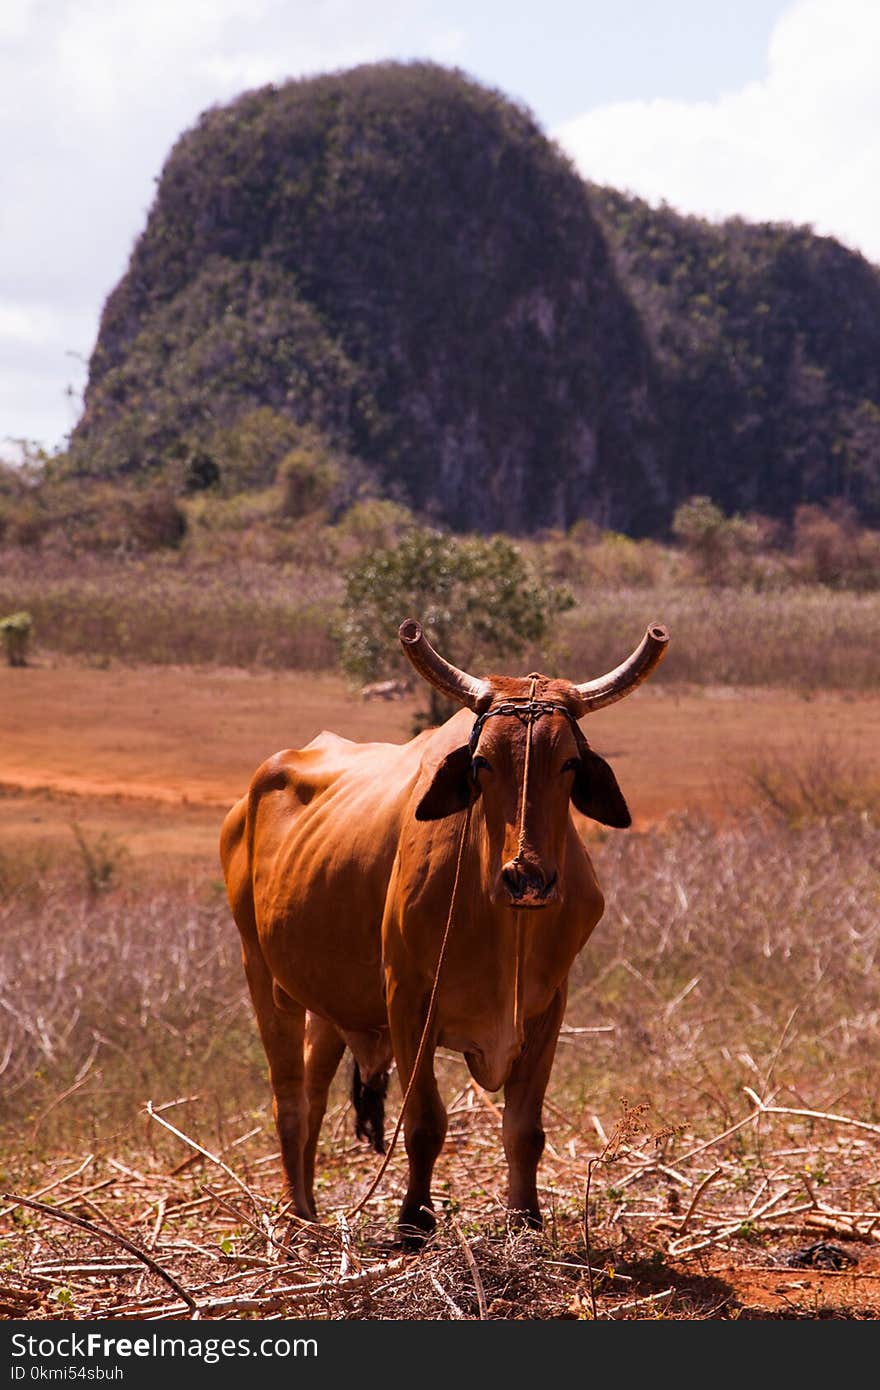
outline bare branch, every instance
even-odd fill
[[[109,1231],[84,1218],[32,1199],[11,1193],[3,1193],[4,1197],[15,1205],[26,1206],[51,1218],[76,1226],[112,1243],[116,1243],[120,1245],[145,1264],[171,1287],[191,1310],[195,1311],[197,1306],[196,1302],[183,1286],[145,1251],[123,1236],[114,1231]]]
[[[472,1251],[463,1233],[454,1217],[450,1215],[449,1219],[450,1225],[461,1247],[472,1276],[477,1297],[480,1320],[487,1320],[488,1314],[485,1292],[481,1276]]]

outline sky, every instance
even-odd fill
[[[0,451],[12,458],[21,439],[52,451],[62,447],[76,420],[104,300],[123,273],[154,197],[159,173],[175,140],[206,109],[255,86],[384,59],[429,59],[452,66],[530,106],[541,127],[567,151],[585,177],[697,215],[808,223],[880,264],[880,0],[614,0],[334,0],[0,0],[0,143],[4,181],[0,213]]]

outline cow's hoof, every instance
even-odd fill
[[[420,1250],[433,1234],[436,1228],[436,1218],[433,1211],[423,1206],[415,1207],[403,1206],[398,1222],[398,1235],[401,1246],[406,1250]]]
[[[314,1238],[311,1229],[311,1220],[289,1215],[282,1214],[273,1222],[270,1234],[270,1241],[274,1259],[292,1258],[295,1250],[311,1242]]]
[[[507,1220],[508,1228],[512,1231],[520,1231],[527,1230],[540,1231],[543,1226],[543,1219],[540,1212],[536,1209],[509,1209],[507,1213]]]

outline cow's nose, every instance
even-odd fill
[[[548,878],[538,866],[529,864],[517,858],[502,866],[501,877],[512,899],[516,901],[538,903],[547,899],[556,886],[557,876],[555,872]]]

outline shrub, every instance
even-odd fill
[[[219,464],[222,490],[227,494],[239,492],[243,489],[267,487],[273,482],[280,461],[296,444],[301,431],[299,426],[291,419],[267,407],[260,407],[244,413],[233,425],[216,432],[211,441],[209,453]]]
[[[317,432],[305,431],[298,445],[285,455],[278,467],[277,480],[281,491],[280,512],[284,518],[298,518],[327,508],[340,489],[342,482],[342,471],[335,459],[329,455]]]
[[[0,621],[0,630],[9,665],[13,667],[22,667],[26,665],[27,650],[33,627],[31,615],[26,611],[22,610],[12,614]]]
[[[220,483],[220,469],[214,457],[204,450],[197,449],[190,454],[185,464],[182,484],[184,493],[188,495],[213,489]]]
[[[880,781],[829,738],[821,738],[814,746],[787,754],[762,754],[753,761],[747,771],[747,779],[753,795],[760,806],[792,826],[811,824],[830,818],[858,814],[876,815],[880,810]]]
[[[694,496],[677,508],[672,523],[672,532],[685,548],[696,578],[713,586],[722,586],[738,582],[747,577],[751,559],[760,544],[761,532],[757,524],[737,515],[728,518],[708,496]]]
[[[544,585],[531,570],[516,547],[502,537],[461,539],[422,528],[408,534],[396,546],[371,553],[349,567],[345,575],[344,613],[339,628],[340,660],[347,673],[361,681],[371,681],[404,669],[405,661],[399,647],[396,630],[405,617],[419,618],[443,652],[463,667],[512,656],[545,637],[551,616],[574,605],[569,590]],[[432,688],[429,716],[436,722],[448,713]]]
[[[378,549],[392,547],[401,541],[404,536],[416,528],[418,523],[412,512],[402,504],[382,498],[368,498],[353,504],[338,521],[337,530],[343,539],[352,541],[360,548]]]
[[[566,533],[548,531],[541,534],[532,544],[542,572],[553,580],[590,585],[613,585],[648,586],[655,584],[676,568],[677,560],[675,553],[648,539],[636,540],[620,533],[602,530],[589,521],[579,521]]]
[[[664,567],[664,557],[660,546],[649,540],[636,541],[626,536],[611,531],[603,534],[599,541],[588,549],[584,560],[587,578],[592,582],[607,585],[650,586],[656,583]]]
[[[880,588],[880,533],[860,528],[854,509],[838,501],[823,507],[816,505],[802,505],[795,513],[793,529],[793,553],[799,578],[831,587],[863,590]]]
[[[186,536],[188,528],[187,518],[168,487],[159,486],[137,498],[131,503],[131,532],[136,543],[146,550],[178,547]]]
[[[78,822],[74,820],[69,824],[81,858],[87,891],[93,896],[108,890],[119,882],[122,868],[127,864],[129,853],[125,846],[104,831],[92,840],[87,836]]]

